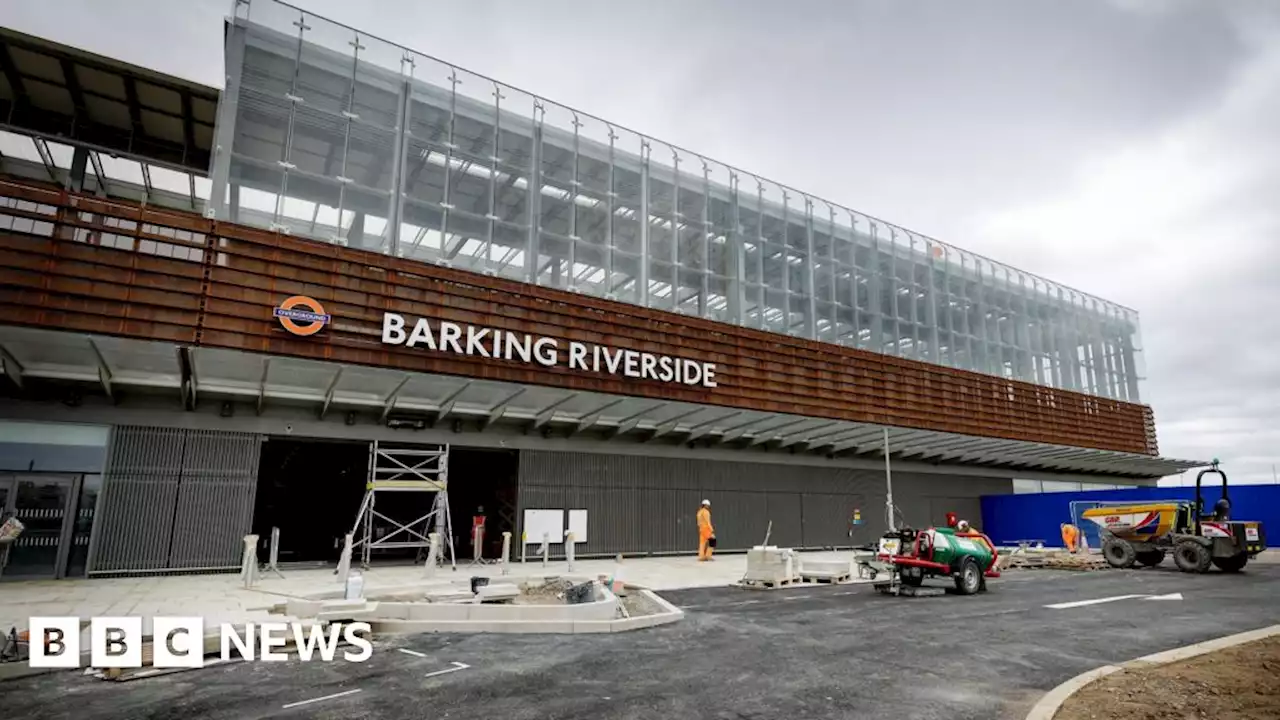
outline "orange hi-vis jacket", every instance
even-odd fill
[[[711,521],[711,514],[709,508],[703,507],[697,511],[697,523],[700,537],[710,537],[715,534]]]

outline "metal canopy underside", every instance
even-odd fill
[[[424,419],[431,423],[462,421],[485,430],[497,424],[562,436],[582,434],[596,437],[802,452],[829,456],[880,455],[884,426],[862,423],[447,376],[418,373],[101,336],[0,326],[0,363],[7,382],[21,386],[31,381],[56,381],[90,385],[111,397],[122,390],[168,392],[185,403],[232,401],[253,404],[260,411],[271,404],[315,406],[321,416],[353,410],[377,415],[381,420]],[[1167,476],[1209,463],[1077,447],[888,427],[892,457],[904,460],[1043,471],[1148,478]]]
[[[0,27],[0,128],[52,140],[61,140],[114,155],[180,171],[202,174],[208,173],[219,90]]]

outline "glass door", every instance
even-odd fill
[[[73,525],[70,511],[74,498],[75,478],[63,476],[22,475],[18,476],[0,476],[0,497],[5,498],[0,506],[14,514],[25,527],[21,535],[0,552],[0,575],[6,579],[56,578],[62,576],[70,546],[70,531]]]

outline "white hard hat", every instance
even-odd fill
[[[710,506],[711,503],[709,499],[704,499],[701,504],[705,506]]]

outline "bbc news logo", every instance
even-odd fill
[[[219,627],[219,657],[224,661],[239,658],[279,663],[288,660],[291,654],[279,651],[292,640],[294,651],[301,661],[333,662],[339,657],[348,662],[364,662],[372,655],[369,623],[353,623],[323,627],[315,624],[268,622],[239,626],[222,623]],[[90,667],[107,668],[135,668],[143,666],[143,617],[94,617],[89,621]],[[199,617],[154,617],[152,624],[152,666],[158,668],[200,668],[206,663],[204,619]],[[31,617],[29,624],[29,663],[31,667],[54,668],[79,668],[82,660],[80,619],[76,617]],[[343,642],[350,647],[338,653]]]

